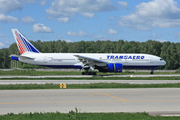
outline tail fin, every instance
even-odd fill
[[[19,50],[21,55],[23,54],[34,53],[40,53],[26,38],[16,29],[11,29],[17,44]]]

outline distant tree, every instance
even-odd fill
[[[100,47],[101,48],[100,51],[102,53],[113,53],[114,51],[114,45],[115,47],[114,41],[107,40],[109,41],[102,41],[102,43]]]
[[[0,66],[1,70],[3,68],[10,68],[10,61],[9,52],[8,48],[4,48],[0,50]]]
[[[11,44],[9,48],[8,47],[9,54],[20,54],[19,50],[16,43],[12,43],[14,44]],[[1,48],[1,50],[2,50],[2,49]]]
[[[140,53],[152,54],[153,55],[160,56],[161,52],[161,50],[162,44],[160,42],[156,41],[148,40],[148,41],[140,43],[139,50],[140,48]]]
[[[162,48],[161,47],[161,52],[160,57],[161,57],[166,61],[166,65],[163,67],[166,69],[177,69],[179,66],[179,62],[178,64],[179,60],[178,56],[175,45],[176,44],[168,42],[164,42]]]
[[[117,41],[115,45],[115,49],[114,52],[117,53],[123,53],[122,47],[124,44],[124,40],[121,40]]]
[[[179,62],[178,61],[179,64],[178,65],[180,69],[180,43],[176,43],[176,51],[178,56]]]

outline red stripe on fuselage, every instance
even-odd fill
[[[20,54],[23,54],[26,50],[23,45],[16,32],[15,33],[17,38],[16,38],[18,42],[18,46],[20,50]]]

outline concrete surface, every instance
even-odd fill
[[[67,113],[71,110],[75,110],[76,106],[80,112],[145,112],[156,113],[160,114],[160,112],[166,113],[165,115],[169,113],[174,114],[172,113],[178,114],[180,110],[180,88],[148,88],[146,89],[66,89],[44,90],[0,90],[0,114],[6,114],[11,112],[15,113],[19,113],[21,112],[25,113],[34,112],[54,112],[58,111],[63,113]]]

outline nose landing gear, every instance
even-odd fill
[[[154,72],[152,69],[150,73],[151,75],[155,73]]]
[[[154,74],[154,70],[156,70],[156,68],[152,69],[150,73],[151,75]]]

